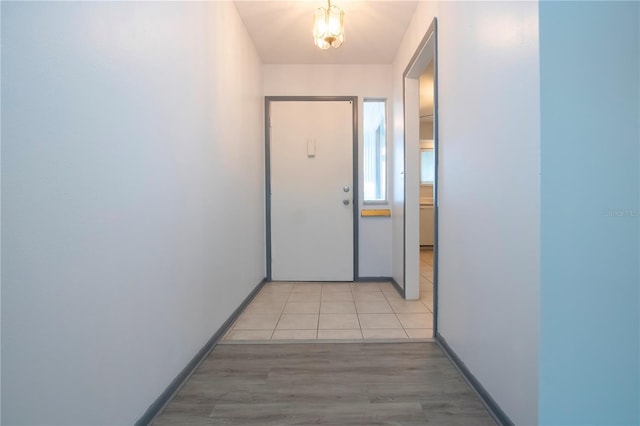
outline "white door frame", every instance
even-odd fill
[[[271,117],[270,112],[271,102],[285,102],[316,101],[320,102],[333,101],[348,101],[352,103],[353,135],[353,203],[352,201],[353,212],[353,281],[357,281],[359,277],[358,262],[358,240],[359,228],[358,213],[359,209],[358,202],[359,197],[358,174],[358,98],[355,96],[265,96],[265,202],[266,224],[266,278],[269,282],[272,278],[271,226],[271,190],[270,123]]]
[[[434,302],[433,306],[434,324],[434,336],[438,331],[438,241],[439,237],[438,228],[438,159],[439,155],[438,118],[438,65],[437,18],[434,18],[403,73],[404,145],[404,169],[405,173],[404,186],[403,251],[404,269],[403,274],[405,298],[413,299],[419,295],[419,272],[420,266],[419,247],[419,208],[420,204],[419,195],[419,161],[412,161],[418,156],[419,148],[419,105],[417,101],[419,97],[419,77],[430,62],[434,60],[434,148],[436,153],[435,164],[434,199],[434,261],[433,270]]]

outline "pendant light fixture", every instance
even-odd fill
[[[327,9],[321,7],[315,10],[314,23],[314,43],[321,49],[338,48],[344,43],[344,12],[336,6],[331,4],[330,0],[327,0]]]

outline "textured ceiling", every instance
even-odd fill
[[[338,49],[321,50],[314,45],[312,34],[313,14],[317,7],[326,6],[326,2],[309,0],[287,1],[248,1],[236,0],[236,7],[255,45],[264,64],[369,64],[392,63],[399,45],[408,26],[418,1],[375,1],[335,0],[331,2],[345,11],[345,43]]]

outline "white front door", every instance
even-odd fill
[[[353,107],[351,101],[270,101],[271,126],[270,131],[271,238],[271,265],[272,279],[278,281],[352,281],[354,277],[354,231],[353,144]]]

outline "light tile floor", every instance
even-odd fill
[[[265,285],[237,320],[225,336],[222,343],[254,342],[260,341],[321,340],[382,340],[428,339],[433,337],[433,250],[421,250],[420,301],[405,301],[391,283],[362,282],[352,283],[318,283],[270,282]]]

